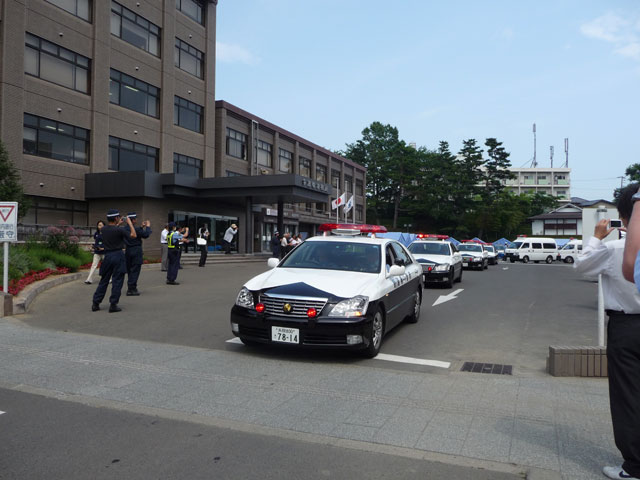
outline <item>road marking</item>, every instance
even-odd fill
[[[506,270],[510,269],[508,268],[510,267],[504,267],[501,269]]]
[[[5,413],[7,412],[1,411],[0,410],[0,415],[4,414]]]
[[[410,364],[431,366],[448,369],[452,363],[442,361],[422,359],[402,356],[392,355],[379,353],[374,359],[400,363],[405,363]]]
[[[380,353],[373,359],[399,363],[403,363],[410,364],[431,366],[448,369],[451,365],[450,362],[444,362],[435,360],[431,360],[423,359],[401,356],[385,354]],[[238,344],[242,344],[241,340],[237,337],[227,340],[226,343]]]
[[[459,289],[447,295],[443,295],[439,296],[437,300],[434,302],[432,306],[435,306],[446,302],[452,300],[456,299],[456,295],[457,295],[463,291],[465,289]]]

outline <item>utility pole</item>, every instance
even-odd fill
[[[619,178],[621,182],[620,185],[621,190],[623,187],[623,182],[625,177],[623,176],[619,176],[615,178]]]
[[[568,168],[569,156],[569,140],[570,139],[566,138],[564,140],[565,158],[566,156],[565,164],[565,168]]]
[[[554,150],[554,146],[550,146],[550,156],[551,168],[553,168],[553,164]]]
[[[532,168],[536,168],[537,167],[536,152],[536,125],[534,122],[533,126],[533,130],[534,146],[534,153],[533,157]]]

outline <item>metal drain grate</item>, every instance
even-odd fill
[[[494,364],[485,363],[465,362],[460,370],[464,372],[479,373],[491,374],[504,375],[512,375],[512,365],[508,365]]]

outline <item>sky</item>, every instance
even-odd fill
[[[571,170],[571,195],[591,199],[611,199],[614,187],[619,187],[626,168],[640,161],[640,3],[636,0],[543,0],[535,2],[508,0],[219,0],[217,11],[216,98],[233,104],[329,150],[341,150],[362,137],[362,130],[375,121],[397,127],[401,140],[435,150],[441,140],[447,141],[452,152],[460,151],[463,140],[473,138],[483,145],[486,138],[495,137],[504,144],[514,167],[530,166],[534,155],[532,124],[536,123],[536,156],[539,167],[550,167],[550,146],[554,146],[554,167],[565,163],[564,139],[569,138],[569,166]]]

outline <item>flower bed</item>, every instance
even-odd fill
[[[70,269],[65,267],[58,267],[55,269],[48,268],[41,271],[31,271],[29,272],[21,278],[16,280],[11,280],[9,283],[8,293],[15,296],[27,286],[34,282],[42,280],[52,275],[69,273]],[[1,286],[0,290],[2,290]]]

